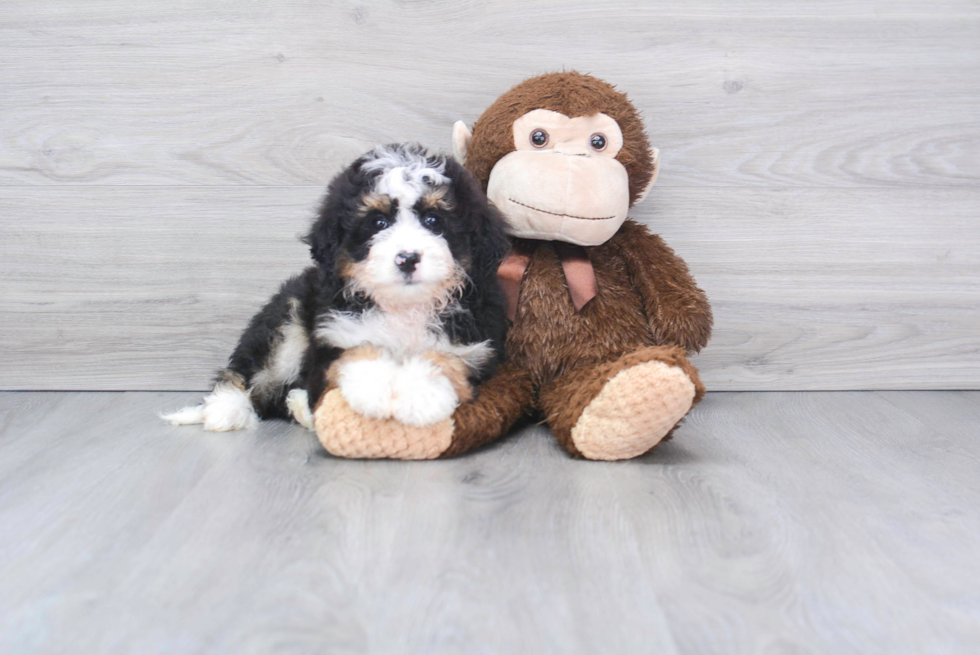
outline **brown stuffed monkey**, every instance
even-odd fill
[[[706,391],[685,354],[698,351],[709,341],[712,319],[709,303],[684,263],[661,239],[627,217],[628,209],[643,199],[658,175],[658,151],[650,146],[637,111],[626,97],[598,78],[567,71],[528,79],[503,94],[481,115],[470,133],[461,121],[454,126],[454,150],[507,219],[515,250],[500,268],[500,277],[508,296],[512,325],[506,342],[507,360],[471,401],[460,404],[451,420],[430,427],[416,428],[378,423],[320,407],[316,430],[345,431],[352,442],[360,442],[379,429],[396,432],[399,442],[433,442],[426,457],[443,457],[462,453],[504,435],[521,417],[540,412],[561,444],[574,456],[615,461],[641,455],[665,439]],[[399,456],[389,451],[374,456]]]

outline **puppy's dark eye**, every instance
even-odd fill
[[[373,226],[378,230],[383,230],[389,227],[390,224],[387,218],[383,217],[375,217],[372,222]]]
[[[442,228],[443,222],[442,218],[435,214],[430,214],[423,215],[422,222],[423,226],[430,230],[436,231]]]
[[[605,138],[603,134],[595,133],[590,138],[590,142],[593,149],[597,151],[601,151],[605,149],[607,143]]]
[[[548,141],[548,135],[546,131],[542,129],[536,129],[530,133],[530,141],[533,146],[539,148],[544,147]]]

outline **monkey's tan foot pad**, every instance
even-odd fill
[[[323,446],[332,456],[348,458],[385,458],[411,460],[435,459],[451,445],[454,424],[451,418],[432,425],[421,427],[408,426],[393,419],[372,419],[356,413],[348,404],[338,389],[332,389],[324,395],[314,413],[314,426],[317,437]]]
[[[618,460],[632,458],[645,453],[659,442],[685,415],[691,408],[695,394],[695,385],[685,372],[679,368],[660,361],[650,361],[624,370],[615,375],[585,408],[571,432],[572,442],[585,458],[597,460]]]

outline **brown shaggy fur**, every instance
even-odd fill
[[[473,401],[461,404],[453,415],[454,429],[451,446],[440,456],[448,457],[464,453],[499,438],[528,413],[534,402],[533,386],[526,372],[512,364],[506,363],[499,367],[494,377],[480,386],[480,395]]]
[[[588,249],[598,288],[597,296],[580,311],[576,312],[566,285],[560,262],[552,243],[520,240],[515,245],[516,250],[532,254],[521,288],[516,318],[507,340],[508,359],[529,371],[536,387],[540,388],[568,368],[611,361],[637,349],[655,345],[679,345],[690,351],[700,350],[710,337],[711,311],[703,292],[698,289],[685,264],[661,240],[633,221],[627,220],[618,233],[605,243]],[[678,317],[669,322],[664,324],[659,317]]]
[[[560,443],[575,456],[581,456],[571,438],[571,432],[586,407],[599,393],[610,379],[623,370],[651,361],[660,361],[682,369],[695,385],[694,405],[704,397],[705,389],[699,378],[696,370],[686,358],[683,350],[676,346],[652,346],[629,353],[616,360],[593,366],[580,367],[569,370],[548,383],[540,391],[539,405],[546,417],[549,426]]]
[[[555,111],[571,118],[604,113],[617,121],[622,131],[624,144],[616,158],[626,169],[629,175],[630,205],[634,205],[653,174],[652,151],[639,114],[625,94],[616,91],[615,87],[599,79],[575,72],[550,73],[529,79],[512,88],[497,99],[474,124],[471,141],[467,149],[465,165],[477,178],[486,190],[492,167],[505,155],[515,150],[513,135],[513,122],[534,108]]]
[[[706,392],[684,351],[698,352],[710,338],[712,317],[708,301],[689,273],[687,266],[661,239],[629,219],[615,236],[604,244],[587,249],[592,260],[599,294],[580,311],[576,312],[552,243],[518,239],[514,250],[531,257],[522,283],[515,321],[507,337],[508,379],[523,386],[513,392],[499,375],[481,387],[478,399],[457,409],[453,444],[444,456],[460,453],[498,437],[523,415],[536,408],[543,412],[557,438],[573,455],[580,456],[569,436],[584,408],[616,373],[630,366],[656,359],[685,370],[696,386],[695,405]],[[498,416],[511,419],[504,422],[483,419]],[[528,383],[533,391],[529,397],[525,390]],[[503,431],[492,434],[499,424]],[[480,420],[465,420],[479,415]]]
[[[698,352],[710,338],[712,319],[710,305],[685,264],[661,239],[629,219],[607,243],[585,249],[592,264],[598,289],[596,296],[576,312],[553,242],[517,240],[513,250],[529,262],[521,279],[511,271],[511,283],[520,287],[514,322],[506,341],[508,360],[493,379],[482,385],[475,400],[461,404],[454,416],[453,443],[442,456],[456,455],[501,436],[519,419],[538,409],[543,413],[560,443],[575,456],[581,456],[571,439],[571,432],[585,409],[619,371],[654,360],[681,368],[695,384],[695,404],[703,398],[705,390],[684,352]],[[536,108],[550,109],[572,117],[605,113],[619,122],[625,143],[617,158],[628,170],[631,205],[646,187],[654,171],[650,146],[637,111],[625,96],[603,81],[574,72],[544,75],[518,84],[492,104],[475,124],[465,163],[486,188],[493,165],[514,149],[512,126],[515,119]]]

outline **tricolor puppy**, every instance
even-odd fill
[[[453,159],[428,152],[418,145],[392,145],[375,148],[334,178],[307,239],[316,265],[286,282],[251,322],[204,403],[162,417],[175,424],[203,423],[206,430],[224,431],[252,427],[259,418],[291,417],[311,428],[311,411],[327,389],[338,388],[353,410],[372,418],[393,418],[413,426],[431,425],[449,417],[459,403],[471,399],[473,386],[491,375],[502,354],[506,323],[503,298],[495,274],[508,246],[501,217],[489,202],[473,177]]]

